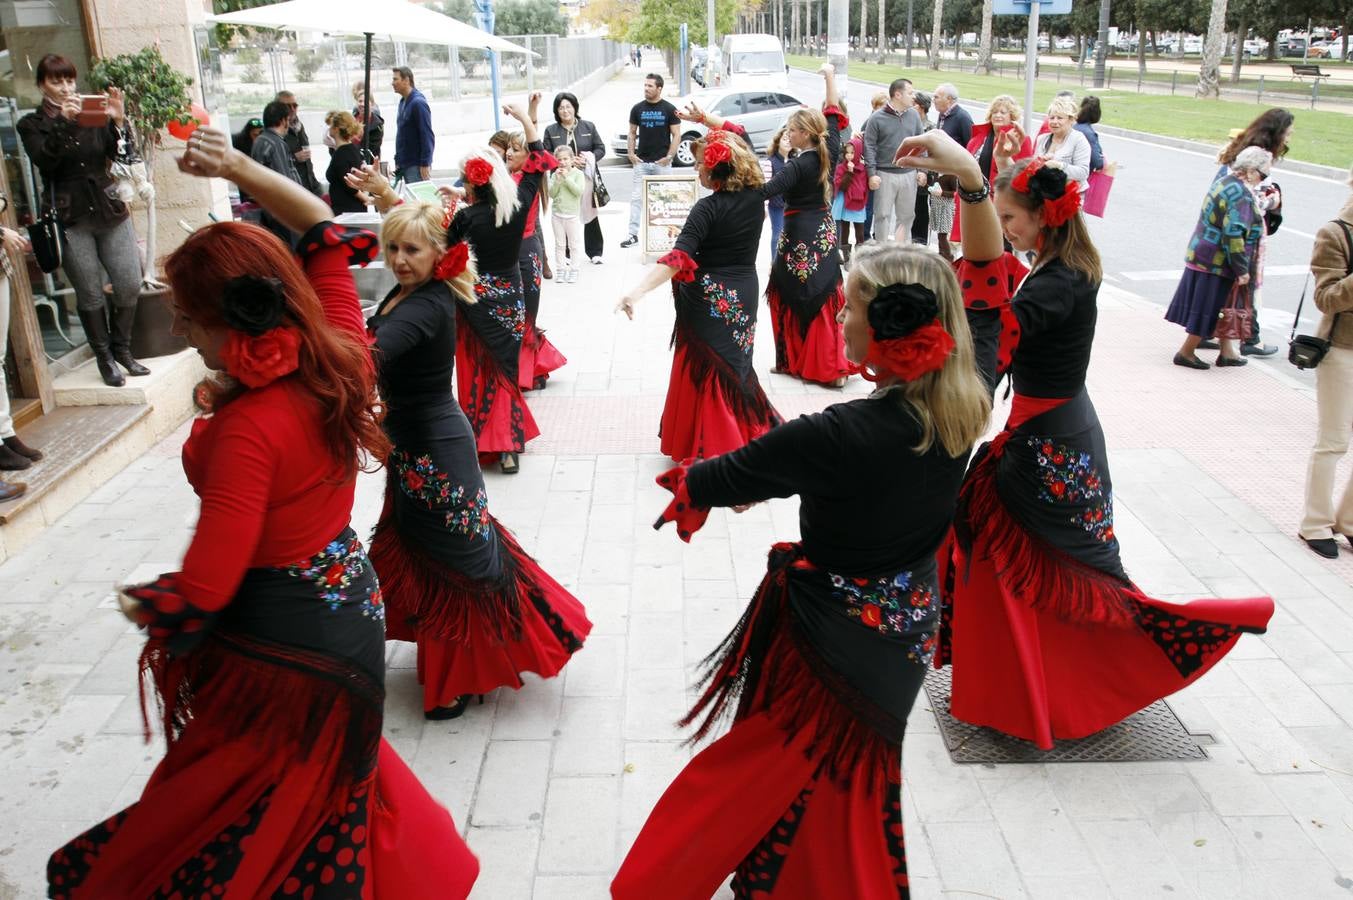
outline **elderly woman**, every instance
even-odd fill
[[[1350,426],[1353,421],[1353,315],[1344,320],[1341,314],[1353,311],[1353,195],[1347,199],[1337,218],[1321,227],[1316,236],[1310,263],[1315,282],[1314,302],[1323,314],[1318,333],[1329,338],[1331,346],[1316,371],[1318,412],[1317,439],[1310,458],[1306,487],[1305,512],[1299,531],[1300,538],[1316,553],[1331,560],[1339,555],[1335,535],[1353,536],[1353,480],[1346,485],[1337,510],[1332,505],[1336,467],[1348,449]],[[1353,169],[1350,169],[1348,184],[1353,189]]]
[[[1186,251],[1185,270],[1165,316],[1166,320],[1185,327],[1188,335],[1173,360],[1175,365],[1199,370],[1210,368],[1209,364],[1197,358],[1196,352],[1201,342],[1212,337],[1220,314],[1234,288],[1247,286],[1251,281],[1264,222],[1255,188],[1268,176],[1273,158],[1270,151],[1251,145],[1237,154],[1228,174],[1214,181],[1205,197],[1199,219]],[[1217,366],[1241,366],[1247,364],[1234,341],[1221,341]]]
[[[994,151],[996,138],[1007,131],[1022,118],[1022,109],[1011,95],[999,95],[991,101],[984,121],[975,125],[966,149],[978,160],[981,171],[992,181],[998,176]],[[961,209],[956,198],[955,203],[956,214],[950,240],[961,244]],[[1033,155],[1032,143],[1026,136],[1014,160],[1023,159]]]
[[[554,123],[546,126],[542,137],[546,151],[555,152],[560,146],[570,146],[575,155],[586,161],[585,173],[587,182],[582,194],[582,206],[580,214],[584,228],[583,248],[570,247],[570,258],[577,262],[583,254],[594,264],[601,265],[604,241],[594,201],[594,193],[599,176],[598,163],[606,154],[605,142],[595,124],[578,117],[579,105],[578,98],[570,92],[560,92],[553,100]]]
[[[1073,99],[1058,95],[1048,107],[1046,121],[1049,131],[1037,139],[1036,155],[1050,166],[1064,170],[1069,181],[1077,183],[1082,194],[1086,189],[1091,168],[1092,148],[1087,138],[1075,128],[1079,110]]]

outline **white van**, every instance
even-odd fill
[[[720,87],[743,89],[773,89],[786,90],[789,86],[782,44],[776,37],[766,34],[734,34],[723,38],[720,66]]]

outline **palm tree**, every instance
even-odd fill
[[[885,0],[878,0],[878,50],[879,54],[878,63],[883,64],[885,60],[885,54],[888,46],[886,38]]]
[[[1227,6],[1227,0],[1212,0],[1208,31],[1204,44],[1197,88],[1195,93],[1198,98],[1219,98],[1219,65],[1225,39],[1225,22]]]
[[[867,58],[868,17],[869,7],[869,0],[860,0],[861,6],[860,29],[860,57],[862,61]]]
[[[976,70],[984,74],[990,74],[992,69],[993,19],[992,0],[983,0],[981,32]]]
[[[934,14],[928,62],[928,67],[933,70],[938,70],[940,66],[941,34],[944,0],[934,0]]]

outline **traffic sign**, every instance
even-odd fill
[[[1031,0],[993,0],[992,10],[994,15],[1022,15],[1026,16],[1030,14]],[[1039,11],[1041,15],[1057,15],[1070,14],[1072,10],[1072,0],[1044,0],[1040,5]]]

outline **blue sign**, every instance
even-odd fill
[[[993,0],[992,10],[994,15],[1019,15],[1026,16],[1030,14],[1031,0]],[[1072,10],[1072,0],[1044,0],[1040,5],[1039,12],[1041,16],[1070,14]]]

